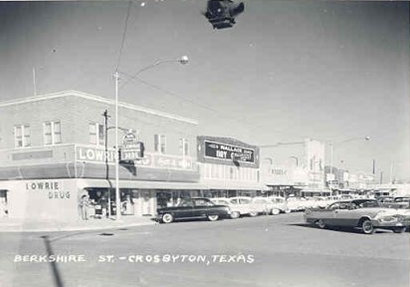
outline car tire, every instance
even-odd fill
[[[208,215],[207,217],[209,221],[217,221],[219,219],[219,215]]]
[[[162,215],[162,222],[168,224],[174,221],[174,219],[173,215],[169,213],[166,213]]]
[[[406,227],[401,227],[393,229],[393,232],[396,233],[404,233],[406,231]]]
[[[240,217],[240,213],[238,211],[235,211],[231,212],[231,217],[232,219],[236,219]]]
[[[371,221],[372,220],[366,219],[361,222],[362,233],[363,232],[365,234],[373,234],[375,230],[373,225]]]
[[[318,227],[322,229],[324,229],[326,226],[324,222],[322,222],[324,221],[320,219],[315,222]]]
[[[280,214],[280,210],[276,208],[272,209],[271,213],[272,215],[276,215]]]
[[[256,217],[258,214],[258,212],[257,211],[253,211],[248,214],[252,217]]]
[[[287,214],[291,213],[292,212],[291,209],[287,208],[287,210],[286,208],[284,212]]]

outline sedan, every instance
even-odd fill
[[[379,203],[375,200],[369,199],[358,199],[356,200],[342,201],[336,202],[323,209],[308,209],[305,213],[305,220],[309,223],[314,224],[320,228],[324,228],[327,226],[334,226],[358,228],[362,230],[364,234],[372,234],[376,228],[393,230],[396,233],[403,233],[410,224],[410,211],[387,208],[380,207]]]
[[[206,218],[210,221],[215,221],[221,218],[229,218],[231,213],[229,207],[225,205],[217,205],[211,201],[207,198],[184,198],[176,207],[171,207],[161,208],[157,210],[157,220],[163,223],[170,223],[176,220],[185,219]]]
[[[383,201],[379,200],[382,206],[392,208],[410,208],[410,197],[396,197],[391,200],[392,201],[384,200]]]
[[[263,213],[265,208],[261,206],[252,202],[252,198],[240,196],[241,197],[221,198],[211,198],[211,199],[214,203],[228,205],[231,211],[231,217],[234,218],[239,218],[239,217],[244,215],[248,215],[253,217],[258,215],[259,213]]]

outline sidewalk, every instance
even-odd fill
[[[149,217],[123,216],[119,222],[114,219],[91,219],[86,221],[80,220],[68,222],[50,221],[48,220],[38,221],[23,219],[0,218],[0,232],[52,232],[69,231],[92,230],[98,230],[139,226],[152,225],[157,223]]]

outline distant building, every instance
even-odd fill
[[[319,141],[310,139],[306,139],[305,142],[306,167],[308,178],[307,186],[304,188],[303,192],[308,193],[319,193],[323,192],[325,187],[324,183],[325,175],[324,167],[325,163],[325,144]]]
[[[298,142],[282,143],[275,146],[264,152],[264,156],[261,166],[261,176],[262,180],[270,189],[269,193],[284,196],[292,195],[301,196],[326,195],[331,192],[325,186],[325,172],[324,168],[325,158],[325,147],[323,143],[318,140],[307,139],[302,142]]]

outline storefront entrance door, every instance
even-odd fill
[[[142,215],[152,215],[154,214],[152,209],[151,202],[151,195],[150,191],[146,190],[142,190],[144,191],[141,191],[141,205]]]
[[[7,197],[7,190],[0,190],[0,218],[5,217],[9,216],[8,215]]]

